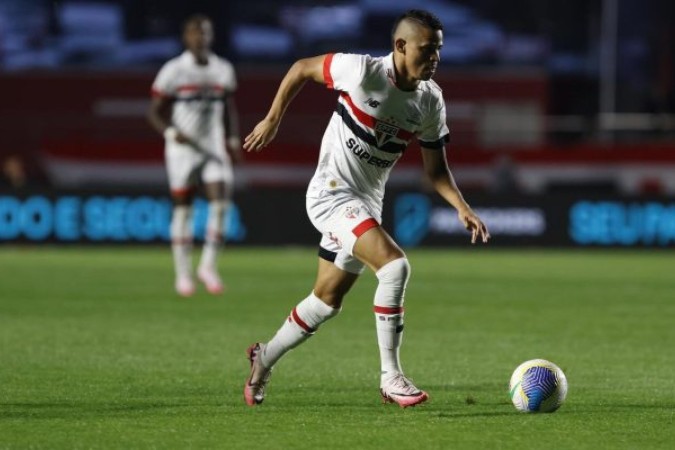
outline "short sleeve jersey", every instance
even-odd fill
[[[393,53],[383,57],[374,57],[363,55],[337,53],[327,55],[324,61],[324,78],[327,86],[340,92],[337,106],[323,137],[318,167],[309,187],[308,196],[315,196],[324,189],[349,189],[381,213],[385,184],[392,169],[414,136],[423,147],[443,151],[449,132],[446,123],[445,104],[440,87],[434,81],[421,81],[415,91],[403,91],[396,86]]]
[[[199,65],[190,51],[185,51],[180,55],[166,62],[157,75],[152,86],[152,95],[168,97],[174,100],[172,116],[172,123],[183,133],[199,142],[209,150],[222,149],[224,133],[223,116],[225,96],[234,92],[237,87],[234,68],[228,61],[213,54],[209,54],[207,65]]]

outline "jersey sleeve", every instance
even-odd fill
[[[423,127],[418,134],[418,140],[421,147],[432,149],[442,149],[449,140],[449,130],[446,121],[446,112],[445,103],[441,97],[436,103],[423,125]]]
[[[346,92],[349,92],[360,85],[365,76],[366,68],[369,55],[361,55],[341,53],[327,54],[324,60],[323,74],[326,85],[328,88]]]
[[[176,93],[176,87],[174,73],[174,69],[171,64],[167,63],[159,71],[152,85],[151,93],[155,97],[175,97]]]
[[[224,89],[226,93],[234,93],[237,89],[238,85],[237,84],[236,73],[233,65],[228,61],[224,60],[223,69],[223,77]]]

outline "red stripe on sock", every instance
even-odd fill
[[[353,227],[352,233],[358,238],[367,231],[375,227],[379,226],[378,222],[374,218],[370,218],[365,220],[358,225],[354,229]]]
[[[291,317],[295,322],[297,324],[307,332],[312,334],[315,330],[310,327],[301,319],[297,313],[296,308],[294,308],[291,313]]]
[[[404,312],[404,308],[402,307],[386,307],[374,305],[374,311],[375,313],[384,314],[400,314]]]

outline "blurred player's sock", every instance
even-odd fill
[[[224,200],[213,200],[209,202],[206,229],[205,241],[199,267],[214,268],[215,270],[218,251],[221,245],[224,228],[224,219],[227,209],[228,202]]]
[[[199,267],[197,271],[197,275],[199,280],[204,284],[208,292],[215,295],[223,293],[224,287],[222,280],[219,275],[214,269],[203,267]]]
[[[195,292],[195,286],[193,281],[191,277],[182,277],[180,276],[176,278],[175,287],[177,293],[183,297],[187,297],[192,296]]]
[[[205,285],[208,291],[213,294],[219,294],[223,292],[223,283],[217,271],[217,257],[222,241],[224,217],[227,207],[227,202],[222,200],[209,201],[208,215],[206,227],[206,235],[202,253],[198,268],[198,277]]]
[[[217,266],[217,255],[221,245],[219,241],[213,240],[207,235],[206,239],[203,246],[201,260],[200,258],[199,267],[202,268],[206,268],[214,270]]]
[[[191,268],[192,264],[191,260],[192,246],[192,234],[190,225],[191,221],[191,207],[183,205],[174,206],[171,224],[171,230],[172,249],[176,279],[176,289],[179,294],[184,296],[188,296],[194,294],[194,285],[192,281]]]
[[[295,307],[287,319],[272,339],[267,344],[260,355],[262,364],[268,368],[272,368],[277,361],[287,352],[302,343],[314,334],[318,328],[320,324],[337,315],[341,311],[326,304],[312,293]]]
[[[379,281],[374,300],[374,309],[379,350],[380,350],[382,379],[388,378],[397,373],[402,373],[399,354],[402,339],[404,311],[403,306],[405,290],[410,272],[410,267],[406,258],[401,258],[388,262],[375,273]]]

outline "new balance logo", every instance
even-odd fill
[[[368,98],[365,102],[369,106],[373,108],[377,108],[380,104],[380,102],[372,98]]]

